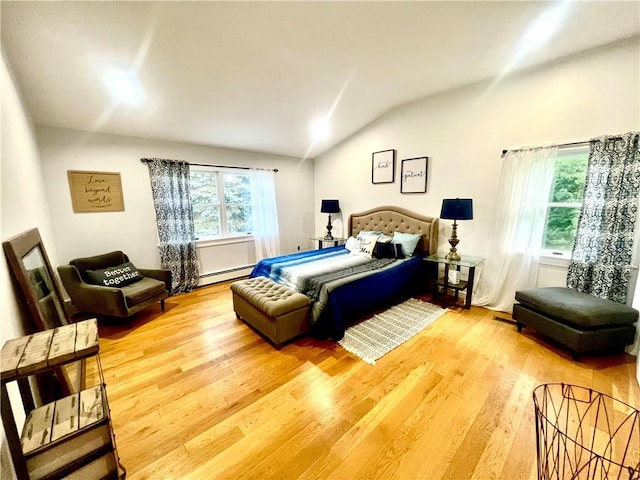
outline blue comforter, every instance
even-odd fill
[[[262,276],[270,278],[310,297],[313,301],[312,316],[311,320],[314,334],[323,338],[330,338],[337,342],[343,337],[345,328],[351,323],[374,311],[410,297],[419,286],[426,284],[425,264],[420,257],[414,257],[398,260],[370,258],[353,255],[342,246],[324,249],[309,251],[261,260],[253,269],[251,277]]]

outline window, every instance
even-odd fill
[[[191,199],[194,217],[196,239],[221,238],[251,234],[252,230],[251,195],[251,174],[209,169],[196,169],[192,167],[190,175]]]
[[[554,168],[554,175],[550,192],[542,248],[549,254],[566,256],[570,255],[573,245],[582,202],[588,162],[589,149],[587,145],[582,147],[564,148],[559,151]]]

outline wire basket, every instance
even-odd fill
[[[533,393],[536,421],[538,480],[565,479],[577,479],[594,480],[599,479],[640,480],[640,411],[629,405],[604,394],[583,387],[563,384],[544,384],[536,388]]]

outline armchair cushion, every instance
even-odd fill
[[[125,297],[128,306],[133,306],[141,303],[153,298],[166,292],[166,288],[165,283],[152,278],[144,277],[132,284],[121,287]]]
[[[143,279],[142,275],[130,261],[122,264],[110,267],[104,269],[88,270],[85,273],[89,282],[93,284],[105,286],[122,287],[134,283]]]

